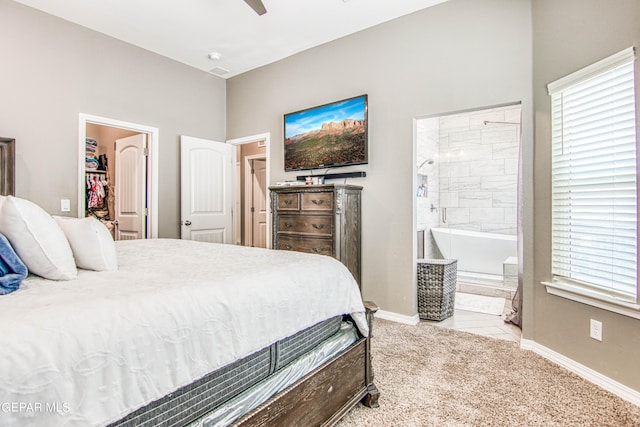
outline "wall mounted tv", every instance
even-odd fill
[[[324,169],[368,163],[368,120],[367,107],[368,99],[366,94],[346,99],[284,115],[284,159],[285,171],[292,171],[310,169]]]

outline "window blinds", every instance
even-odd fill
[[[634,52],[631,48],[549,85],[552,104],[552,271],[554,275],[598,288],[614,295],[637,300],[637,180],[634,69]]]

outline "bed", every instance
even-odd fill
[[[0,419],[0,425],[11,426],[248,425],[332,425],[360,400],[368,406],[377,407],[378,392],[373,382],[369,338],[375,305],[362,302],[358,286],[346,268],[334,258],[318,255],[170,239],[116,241],[117,268],[105,271],[77,270],[77,278],[70,280],[49,280],[30,274],[16,291],[0,297]]]

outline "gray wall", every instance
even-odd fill
[[[549,119],[550,113],[550,102],[546,87],[548,83],[631,46],[640,46],[640,2],[636,0],[534,0],[533,5],[533,37],[534,41],[533,60],[533,82],[536,124],[535,129],[535,275],[534,279],[535,299],[532,307],[535,320],[535,330],[530,338],[562,354],[636,390],[640,390],[640,370],[637,363],[640,358],[640,320],[627,317],[547,294],[540,282],[551,278],[550,170],[551,142]],[[591,318],[603,321],[603,342],[589,339],[589,322]],[[638,95],[640,86],[639,74],[636,69],[636,99],[640,99]],[[640,115],[636,121],[640,125]]]
[[[451,0],[442,4],[352,35],[229,79],[227,85],[227,138],[234,138],[266,132],[271,132],[271,164],[272,182],[294,178],[296,174],[283,171],[282,124],[284,113],[364,93],[369,94],[369,165],[351,169],[367,171],[367,177],[348,181],[363,186],[363,295],[381,305],[381,309],[409,316],[416,314],[414,213],[412,207],[415,199],[413,186],[414,118],[418,117],[523,101],[525,149],[531,151],[531,23],[529,0]]]
[[[0,136],[16,138],[16,192],[18,196],[32,200],[52,214],[59,214],[61,197],[72,200],[71,213],[77,212],[78,160],[78,116],[83,113],[158,127],[160,132],[159,153],[159,236],[164,237],[179,237],[179,134],[225,141],[225,121],[226,85],[224,80],[98,33],[7,0],[0,0],[0,24],[2,31],[0,42],[0,56],[2,63],[0,74]]]

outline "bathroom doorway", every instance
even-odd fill
[[[270,227],[270,209],[268,188],[270,184],[270,132],[244,137],[226,141],[236,146],[236,178],[237,186],[234,197],[235,212],[240,214],[234,216],[235,243],[239,245],[269,248],[271,244]]]
[[[416,119],[416,228],[418,232],[418,247],[423,247],[424,258],[458,259],[458,290],[467,293],[500,297],[511,300],[515,293],[518,281],[517,237],[518,187],[521,128],[521,104],[506,105]]]
[[[242,209],[244,219],[243,223],[242,238],[244,246],[258,247],[267,248],[267,206],[268,202],[267,197],[266,176],[266,158],[263,153],[256,155],[247,155],[243,156],[244,168],[244,179]],[[249,144],[241,146],[244,149]]]

